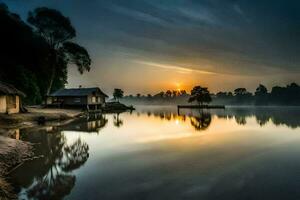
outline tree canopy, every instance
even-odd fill
[[[27,21],[34,27],[37,33],[43,37],[52,48],[57,48],[66,41],[71,39],[75,37],[76,33],[75,29],[72,25],[70,19],[62,15],[59,11],[45,7],[40,7],[33,10],[35,11],[29,12]]]
[[[191,91],[191,95],[188,101],[190,102],[194,102],[195,101],[202,105],[204,103],[209,103],[213,100],[212,99],[208,90],[208,88],[199,86],[195,86]]]
[[[40,7],[29,13],[27,21],[34,27],[35,32],[47,42],[51,50],[48,58],[49,62],[50,74],[50,78],[47,89],[47,95],[53,90],[53,85],[55,81],[55,77],[60,76],[63,78],[60,80],[63,84],[66,83],[66,78],[67,68],[68,64],[73,64],[77,66],[78,70],[81,74],[86,71],[90,71],[91,60],[89,55],[86,49],[77,44],[69,41],[76,36],[76,32],[69,18],[65,17],[62,13],[56,10],[44,7]]]
[[[124,95],[124,91],[122,89],[116,88],[115,87],[113,95],[115,100],[119,101],[119,99],[121,99]]]
[[[90,70],[91,60],[87,50],[83,47],[71,41],[76,35],[75,29],[72,25],[70,19],[64,16],[63,14],[56,10],[44,7],[38,8],[28,14],[28,24],[21,19],[17,14],[10,12],[7,6],[3,2],[0,6],[0,22],[1,26],[0,37],[0,60],[1,66],[0,80],[13,85],[20,90],[24,92],[28,96],[22,101],[28,104],[37,104],[41,103],[43,98],[52,91],[63,88],[67,82],[68,70],[68,65],[71,64],[77,66],[78,70],[81,74]]]

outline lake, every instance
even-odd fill
[[[26,163],[14,171],[9,179],[21,199],[70,199],[74,200],[93,199],[120,199],[124,200],[145,199],[203,199],[207,200],[216,199],[228,200],[239,199],[281,199],[300,199],[300,108],[294,107],[230,107],[223,110],[200,111],[196,110],[181,110],[178,114],[175,107],[147,106],[140,106],[136,111],[117,114],[94,115],[84,118],[77,119],[64,126],[52,126],[23,129],[16,132],[16,138],[35,143],[35,153],[44,157]]]

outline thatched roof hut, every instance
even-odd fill
[[[17,89],[13,86],[12,85],[1,82],[0,83],[0,113],[5,113],[9,114],[18,113],[20,112],[20,96],[26,97],[25,96],[25,94]]]
[[[25,97],[26,95],[22,92],[17,89],[13,86],[9,84],[5,83],[4,83],[0,81],[0,95],[16,95]]]

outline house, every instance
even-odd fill
[[[21,96],[25,97],[25,94],[22,92],[18,90],[13,86],[12,85],[1,82],[0,83],[0,113],[5,113],[9,114],[18,113],[20,112],[20,98]]]
[[[78,107],[90,110],[97,110],[101,108],[105,104],[105,100],[108,96],[104,93],[102,92],[100,88],[96,87],[92,87],[94,88],[79,88],[65,89],[61,89],[47,96],[46,102],[46,106],[49,107],[57,107],[61,108],[74,107]]]

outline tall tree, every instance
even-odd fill
[[[199,86],[195,86],[191,91],[191,95],[188,101],[191,102],[197,101],[198,103],[202,105],[204,103],[209,103],[213,100],[212,99],[208,90],[208,88]]]
[[[47,89],[47,94],[50,93],[55,79],[57,75],[62,74],[67,71],[67,64],[73,64],[77,65],[78,69],[81,74],[85,71],[89,71],[90,69],[91,60],[89,55],[87,51],[82,47],[76,44],[69,41],[76,36],[76,32],[74,28],[71,23],[70,19],[62,15],[59,11],[52,9],[44,7],[38,7],[33,12],[29,12],[28,18],[28,22],[35,28],[36,33],[45,39],[49,46],[51,50],[51,52],[48,59],[49,59],[51,71],[51,75]]]

